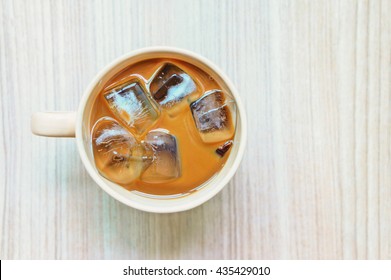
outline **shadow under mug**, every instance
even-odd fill
[[[123,203],[134,208],[148,212],[167,213],[184,211],[200,205],[213,197],[225,186],[235,173],[243,156],[246,144],[247,130],[246,118],[244,108],[236,89],[226,75],[211,62],[198,54],[186,50],[169,47],[150,47],[140,49],[126,54],[112,62],[99,72],[86,89],[82,98],[77,112],[40,112],[32,114],[31,125],[32,132],[37,135],[52,137],[76,137],[79,154],[86,169],[95,182],[105,191],[114,198]],[[130,65],[140,61],[154,58],[167,58],[183,60],[196,66],[208,73],[211,73],[216,81],[230,91],[236,102],[237,108],[237,123],[234,144],[228,159],[223,168],[209,180],[198,187],[196,191],[177,198],[162,199],[149,197],[140,195],[135,192],[129,191],[101,176],[95,166],[91,149],[90,130],[90,114],[94,100],[101,91],[110,78]]]

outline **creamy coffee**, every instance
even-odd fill
[[[224,166],[234,142],[236,115],[236,105],[230,93],[215,81],[214,77],[195,66],[184,61],[172,59],[150,59],[129,66],[109,80],[94,102],[90,118],[92,146],[96,167],[105,178],[127,189],[155,195],[167,195],[184,194],[194,190],[216,174]]]

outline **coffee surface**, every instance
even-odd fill
[[[184,61],[171,59],[150,59],[131,65],[108,81],[103,90],[98,96],[94,102],[90,120],[91,132],[95,123],[104,116],[117,120],[125,129],[129,130],[113,111],[107,103],[107,89],[114,88],[125,80],[135,79],[140,82],[142,87],[148,89],[152,78],[158,69],[167,63],[173,64],[186,72],[195,82],[198,88],[196,92],[179,104],[171,106],[176,110],[169,110],[165,108],[163,102],[159,103],[164,95],[165,88],[159,85],[149,89],[155,93],[155,100],[151,93],[150,98],[160,109],[160,114],[157,120],[146,130],[137,135],[129,131],[140,143],[146,141],[146,136],[150,138],[153,133],[147,134],[152,130],[161,129],[176,138],[169,141],[176,141],[178,157],[178,162],[175,164],[180,164],[180,176],[171,180],[159,180],[159,176],[143,181],[143,175],[129,183],[118,183],[128,190],[136,190],[143,193],[157,195],[165,195],[184,194],[193,190],[208,180],[222,168],[229,156],[234,135],[234,124],[229,124],[224,129],[224,140],[220,140],[206,141],[201,136],[192,112],[190,104],[204,96],[206,92],[228,92],[219,85],[212,76],[197,67]],[[166,84],[167,88],[184,80],[178,76],[173,76]],[[232,114],[225,105],[212,113],[211,118],[218,112],[229,113],[225,117],[231,118]],[[210,122],[207,114],[202,114],[203,118]],[[220,98],[219,94],[215,95]]]

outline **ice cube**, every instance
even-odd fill
[[[230,140],[224,143],[224,144],[220,146],[215,150],[216,154],[217,154],[221,157],[225,157],[224,156],[229,150],[233,144],[233,142],[234,141]]]
[[[125,129],[115,120],[109,117],[103,117],[96,122],[92,130],[92,145],[94,158],[96,166],[99,171],[104,177],[113,182],[120,184],[129,184],[139,177],[141,173],[148,165],[152,160],[152,154],[148,153],[143,144],[139,143],[132,134]]]
[[[233,98],[219,90],[212,90],[207,92],[200,98],[191,104],[190,106],[196,126],[200,133],[200,135],[203,141],[209,143],[225,141],[232,138],[235,130],[236,112],[236,107]]]
[[[153,158],[152,162],[142,175],[141,180],[148,183],[159,183],[170,180],[178,178],[181,174],[181,167],[179,154],[179,150],[177,144],[176,137],[168,133],[168,131],[161,129],[157,129],[149,132],[146,136],[144,141],[146,145],[150,147],[153,152]]]
[[[159,109],[155,102],[149,99],[143,87],[139,81],[133,79],[122,84],[104,93],[104,98],[113,113],[136,135],[141,135],[154,125],[158,119],[160,114]]]
[[[152,79],[149,86],[150,91],[153,98],[164,108],[170,110],[170,115],[174,115],[186,106],[186,102],[184,102],[186,99],[191,97],[191,95],[197,91],[197,86],[195,81],[188,74],[178,67],[170,63],[166,63],[157,70]]]

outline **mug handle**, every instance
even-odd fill
[[[75,137],[76,112],[37,112],[32,115],[31,120],[31,130],[33,134],[41,136],[52,137]]]

